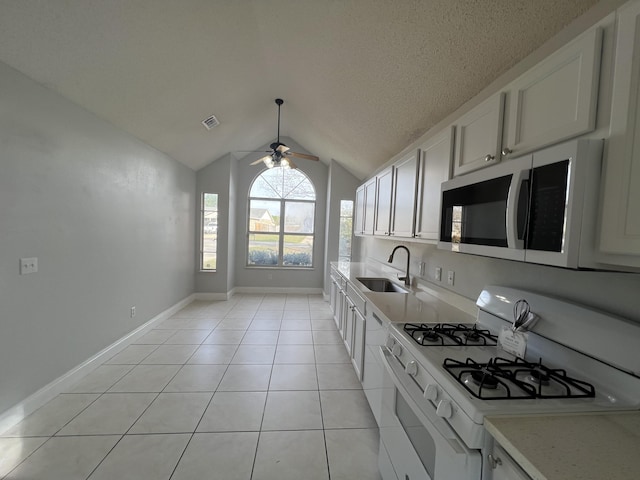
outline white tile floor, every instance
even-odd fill
[[[319,295],[252,295],[239,295],[227,302],[194,302],[119,353],[63,393],[0,436],[0,478],[11,479],[83,480],[242,479],[250,480],[380,479],[377,467],[378,436],[374,419],[336,329],[328,306]]]

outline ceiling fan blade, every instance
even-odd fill
[[[252,165],[256,165],[262,162],[264,162],[264,160],[269,158],[272,156],[268,155],[266,156],[261,158],[249,164]]]
[[[289,150],[287,153],[288,156],[292,156],[309,160],[319,161],[319,157],[312,155],[295,152]]]
[[[271,153],[271,150],[261,150],[255,151],[257,150],[247,151],[243,151],[235,150],[234,153]]]
[[[284,153],[290,150],[290,148],[283,144],[279,144],[276,149],[276,151],[281,152],[279,153]]]

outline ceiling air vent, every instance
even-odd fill
[[[211,115],[211,116],[202,121],[202,124],[208,129],[206,130],[210,130],[220,124],[219,120],[213,115]]]

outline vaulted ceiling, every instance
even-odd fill
[[[335,159],[360,178],[369,174],[590,7],[594,0],[97,0],[0,0],[0,60],[195,170],[231,152],[250,150],[276,139],[276,97],[283,97],[282,132],[325,161]],[[221,123],[209,132],[199,123],[213,113]]]

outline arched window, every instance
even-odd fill
[[[264,171],[254,179],[249,192],[248,232],[247,249],[247,265],[252,266],[285,267],[313,267],[313,253],[315,218],[315,188],[309,178],[298,169],[273,168]]]

